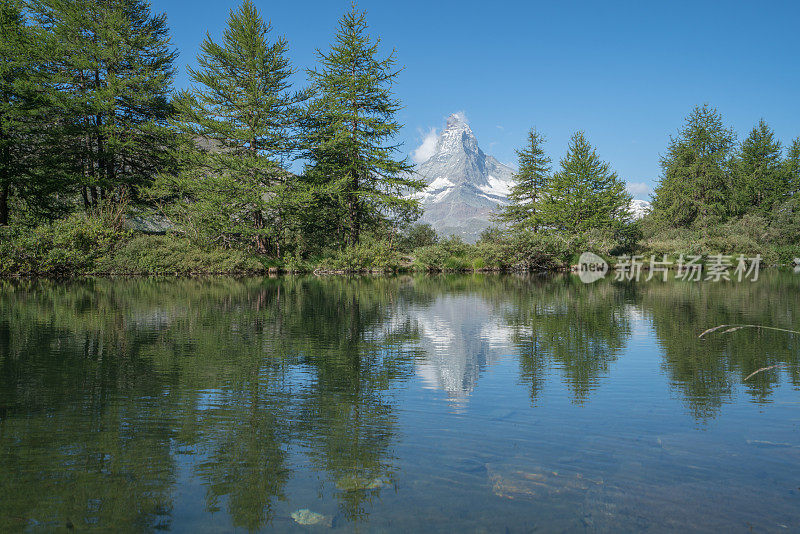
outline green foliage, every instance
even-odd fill
[[[380,241],[364,240],[355,245],[335,250],[318,262],[317,268],[326,271],[341,271],[348,272],[371,271],[397,271],[401,263],[401,258],[399,253],[391,247],[387,241]]]
[[[308,72],[316,96],[308,107],[304,130],[305,156],[310,162],[303,176],[317,201],[313,211],[319,217],[318,224],[339,244],[358,245],[362,231],[385,225],[400,226],[414,220],[419,214],[419,201],[409,198],[408,193],[423,188],[423,182],[412,177],[412,167],[406,158],[399,159],[400,147],[390,141],[402,127],[394,118],[401,104],[393,95],[391,87],[399,72],[395,67],[394,53],[383,59],[378,58],[378,40],[373,41],[368,35],[365,14],[354,7],[341,18],[335,41],[327,53],[317,51],[320,68]]]
[[[438,241],[438,236],[436,232],[430,224],[420,224],[413,224],[401,237],[399,241],[399,245],[402,250],[407,252],[424,246],[435,245]]]
[[[787,176],[788,188],[788,194],[793,197],[797,196],[800,192],[800,138],[793,139],[793,141],[788,151],[786,159],[784,161],[785,171]]]
[[[656,226],[646,220],[644,227],[644,236],[640,243],[640,253],[647,257],[653,254],[660,256],[666,254],[674,260],[681,254],[708,256],[715,254],[723,254],[737,256],[741,253],[747,257],[761,256],[765,265],[788,261],[781,251],[789,244],[781,240],[779,230],[769,223],[768,219],[759,215],[751,214],[740,218],[735,218],[707,229],[699,227],[691,229]]]
[[[731,192],[732,210],[734,214],[757,213],[765,216],[771,214],[774,207],[786,199],[790,188],[790,165],[786,166],[782,160],[782,149],[780,141],[776,140],[773,132],[762,118],[742,144],[740,155],[736,160],[734,186]]]
[[[257,273],[265,270],[264,265],[244,252],[233,249],[207,249],[199,247],[187,238],[171,235],[139,235],[128,241],[118,248],[112,256],[103,259],[97,266],[97,270],[104,273],[119,274],[197,274],[220,273],[232,274]]]
[[[100,217],[74,214],[68,217],[32,229],[10,228],[4,229],[0,249],[0,275],[42,275],[59,276],[92,273],[101,259],[112,253],[119,242],[128,237],[129,233],[110,226]]]
[[[630,203],[630,197],[626,191],[625,185],[611,169],[609,164],[600,160],[594,148],[590,145],[583,132],[577,132],[570,140],[567,153],[560,163],[560,169],[552,178],[545,192],[545,200],[542,205],[539,216],[543,227],[563,233],[584,232],[593,228],[601,228],[623,222],[629,218],[628,207]]]
[[[679,227],[688,227],[696,222],[705,228],[725,218],[730,210],[730,189],[732,181],[732,161],[735,139],[734,131],[724,126],[722,117],[716,109],[705,105],[695,108],[687,118],[685,125],[676,138],[671,138],[666,155],[661,159],[662,175],[653,200],[653,215],[664,224]]]
[[[519,169],[515,176],[515,183],[508,198],[510,202],[499,215],[499,220],[510,225],[515,230],[532,229],[535,233],[542,224],[541,210],[544,199],[543,195],[550,185],[551,160],[543,150],[544,136],[532,128],[528,135],[528,144],[525,149],[515,151],[518,157]]]
[[[289,92],[292,70],[287,56],[288,44],[282,37],[270,42],[271,25],[263,20],[252,2],[247,0],[236,11],[232,10],[221,43],[216,42],[207,34],[198,57],[198,69],[188,69],[194,86],[176,97],[175,106],[178,112],[177,128],[187,139],[180,152],[183,171],[176,176],[162,176],[152,193],[158,197],[173,198],[177,204],[172,211],[196,234],[210,243],[224,236],[234,236],[254,246],[258,252],[280,254],[290,222],[286,220],[286,193],[291,187],[292,177],[282,166],[295,148],[291,130],[297,121],[298,105],[304,95]]]
[[[23,14],[23,1],[5,0],[0,3],[0,227],[18,221],[28,215],[38,216],[59,214],[66,205],[56,194],[70,186],[69,179],[65,174],[68,164],[63,157],[65,150],[58,121],[60,117],[49,103],[45,83],[48,71],[43,67],[48,56],[41,33],[28,24]],[[24,212],[14,214],[15,208]]]
[[[435,244],[422,247],[414,251],[415,261],[414,265],[416,269],[435,271],[450,270],[454,271],[471,270],[477,254],[475,246],[467,244],[458,236],[451,236]]]
[[[42,0],[31,3],[38,33],[48,56],[41,69],[47,76],[41,87],[49,102],[50,120],[59,127],[59,143],[80,190],[85,207],[96,207],[104,201],[134,191],[136,186],[148,184],[155,175],[171,167],[170,149],[174,136],[167,126],[172,110],[169,100],[172,91],[173,63],[178,53],[172,49],[165,15],[152,15],[147,0],[78,0]]]

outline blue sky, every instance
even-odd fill
[[[548,149],[555,162],[564,154],[569,137],[575,130],[584,130],[602,158],[608,161],[624,180],[633,184],[638,198],[647,198],[647,189],[659,178],[658,158],[693,106],[707,102],[716,107],[742,139],[762,116],[786,145],[800,134],[800,40],[798,36],[800,5],[792,2],[653,2],[499,1],[439,0],[394,2],[362,0],[357,5],[367,11],[372,34],[381,37],[385,52],[394,48],[404,70],[394,88],[405,106],[398,118],[405,126],[400,139],[410,154],[433,128],[440,129],[447,114],[463,110],[483,149],[504,162],[515,163],[514,150],[524,142],[528,128],[535,126],[548,136]],[[282,2],[254,0],[265,18],[271,21],[275,32],[288,40],[298,88],[305,84],[304,69],[315,65],[315,48],[327,49],[335,32],[338,18],[349,8],[350,1],[330,0]],[[227,0],[153,0],[153,11],[167,13],[175,45],[179,50],[177,87],[187,85],[186,66],[193,64],[206,30],[216,39],[222,34],[230,9],[240,2]]]

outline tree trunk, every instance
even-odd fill
[[[352,185],[352,190],[349,196],[348,207],[350,216],[351,224],[349,240],[351,246],[354,246],[358,244],[360,237],[360,215],[356,193],[359,187],[358,175],[356,171],[353,176]]]

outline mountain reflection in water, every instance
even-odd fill
[[[304,530],[298,521],[319,521],[315,528],[379,530],[633,530],[800,529],[798,462],[800,458],[800,373],[798,336],[753,328],[698,339],[699,332],[719,324],[759,324],[798,330],[800,276],[772,271],[756,283],[582,283],[572,276],[436,276],[162,280],[0,281],[0,531],[51,531],[56,529],[226,531],[234,527],[249,530]],[[753,370],[778,365],[748,378]]]

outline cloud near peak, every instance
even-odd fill
[[[411,159],[416,164],[420,164],[431,158],[435,152],[438,135],[436,128],[430,128],[427,132],[420,130],[420,135],[422,138],[422,142],[416,149],[411,152]]]

